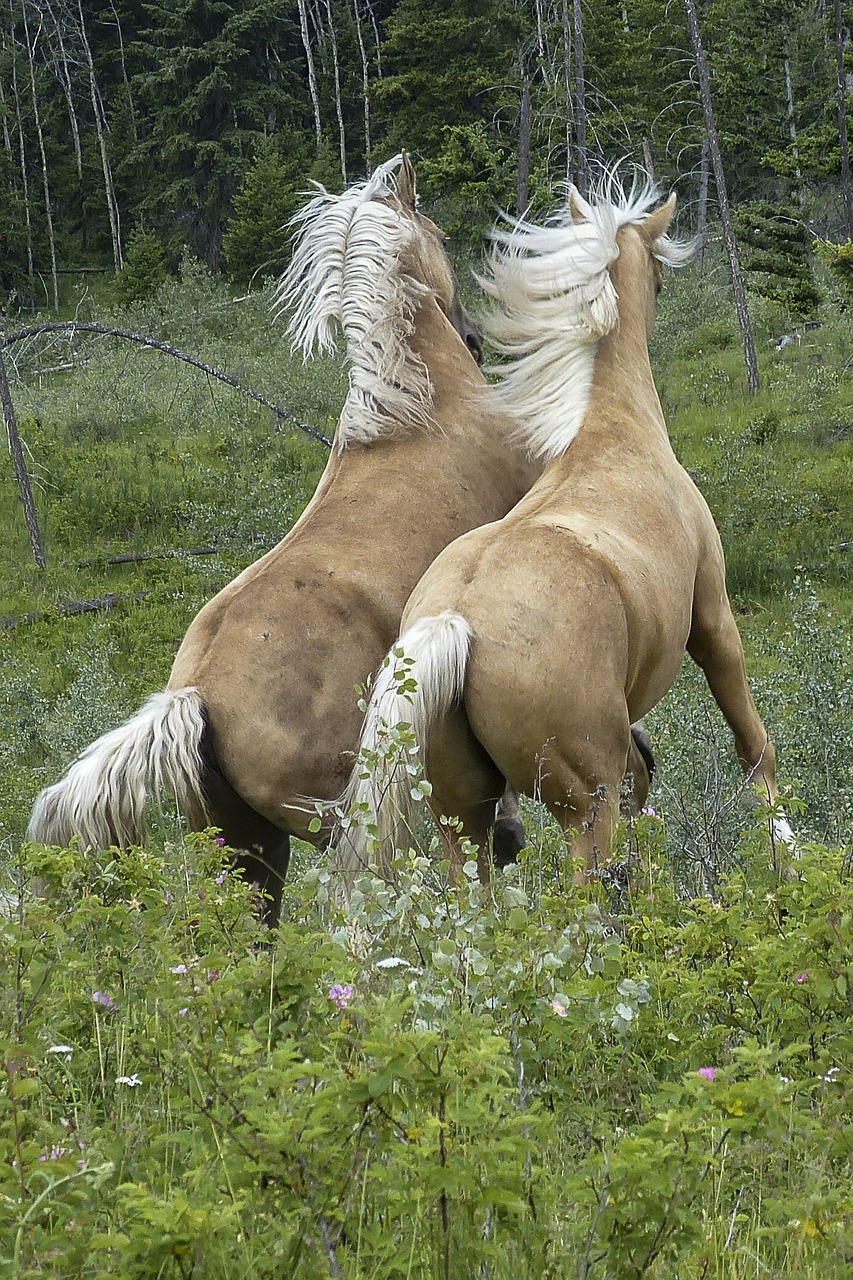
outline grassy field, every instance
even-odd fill
[[[853,398],[848,319],[830,285],[818,328],[799,332],[766,302],[754,306],[764,388],[750,398],[722,272],[668,280],[654,338],[653,361],[675,448],[707,496],[721,530],[756,699],[779,748],[781,776],[805,856],[792,879],[742,795],[728,732],[692,666],[649,720],[659,760],[653,809],[623,835],[635,869],[633,888],[572,889],[556,829],[532,803],[526,813],[532,841],[519,866],[487,898],[473,881],[452,892],[429,841],[401,856],[399,894],[365,878],[348,912],[336,909],[322,858],[298,848],[279,935],[264,947],[247,892],[213,835],[187,837],[168,823],[146,849],[119,856],[28,848],[20,843],[33,797],[81,749],[163,684],[184,628],[204,601],[287,530],[314,489],[326,450],[229,389],[150,350],[104,339],[16,347],[13,391],[45,535],[48,569],[35,569],[9,463],[1,471],[0,849],[8,895],[40,875],[51,891],[0,928],[0,1041],[6,1083],[0,1099],[0,1276],[123,1277],[547,1277],[846,1278],[853,1260],[851,965],[853,794],[850,549]],[[339,365],[292,360],[264,293],[238,299],[192,264],[148,305],[110,317],[212,362],[330,435],[347,385]],[[77,317],[104,320],[104,302],[87,294],[67,299]],[[68,616],[67,608],[114,594],[113,608]]]

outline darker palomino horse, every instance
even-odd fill
[[[295,310],[290,332],[305,351],[332,347],[338,326],[346,338],[350,385],[328,464],[311,503],[282,542],[237,577],[199,612],[182,641],[166,691],[154,695],[128,723],[94,742],[75,762],[64,779],[40,794],[28,834],[46,843],[65,844],[76,834],[85,846],[125,846],[143,841],[147,800],[157,792],[171,792],[192,828],[219,826],[229,846],[248,852],[242,862],[269,896],[267,917],[277,919],[291,833],[316,842],[306,795],[330,799],[338,795],[350,771],[361,720],[354,689],[374,671],[397,632],[404,604],[420,575],[443,547],[466,530],[503,516],[525,492],[536,473],[521,447],[510,444],[514,423],[483,401],[484,380],[471,351],[479,348],[477,330],[460,305],[456,281],[437,226],[416,211],[414,172],[405,155],[338,197],[321,190],[300,215],[301,233],[278,296]]]
[[[741,643],[727,598],[722,545],[706,503],[672,451],[650,367],[647,347],[663,261],[676,265],[687,253],[667,236],[675,198],[655,209],[650,187],[625,197],[612,178],[592,205],[572,191],[569,209],[543,228],[520,222],[499,236],[485,285],[497,304],[491,324],[498,348],[516,359],[503,370],[498,402],[519,421],[519,436],[546,465],[538,482],[505,519],[463,536],[442,553],[417,585],[403,615],[401,637],[391,654],[403,654],[409,695],[400,688],[399,657],[390,657],[375,683],[361,744],[372,752],[390,730],[415,733],[437,816],[459,818],[462,834],[481,848],[481,875],[496,800],[506,785],[542,799],[561,823],[569,846],[587,874],[611,854],[623,775],[635,749],[629,726],[665,696],[687,651],[700,666],[732,731],[741,768],[767,802],[777,799],[774,750],[747,689]],[[339,859],[351,873],[368,858],[385,867],[411,804],[409,782],[392,751],[383,767],[356,769],[344,798],[354,814],[354,828],[340,843]],[[442,825],[455,872],[464,854],[458,832]],[[379,814],[372,834],[358,814]],[[776,836],[790,837],[786,821],[775,818]]]

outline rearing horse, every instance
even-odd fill
[[[733,733],[740,766],[767,802],[777,799],[774,750],[748,691],[741,642],[728,600],[721,542],[705,501],[672,451],[647,355],[662,261],[676,266],[688,252],[666,236],[676,198],[655,209],[651,186],[625,196],[612,176],[592,204],[572,189],[568,209],[541,228],[521,221],[498,235],[485,286],[497,305],[491,324],[497,347],[516,360],[501,371],[500,403],[519,423],[517,435],[547,466],[521,503],[500,521],[462,536],[439,556],[418,584],[404,611],[400,638],[375,684],[361,743],[373,751],[389,730],[409,725],[420,748],[435,815],[460,819],[462,834],[480,847],[480,875],[488,876],[485,851],[496,799],[506,786],[540,797],[560,822],[587,875],[612,852],[621,782],[632,747],[630,725],[662,699],[676,677],[686,649],[699,665]],[[361,820],[341,842],[339,858],[350,873],[371,859],[386,867],[398,824],[409,813],[411,780],[392,752],[369,770],[357,765],[344,799],[356,814],[378,814],[378,841]],[[442,825],[455,874],[463,856],[459,834]],[[776,834],[788,838],[788,824],[778,817]],[[405,684],[397,666],[405,654]]]
[[[66,844],[74,835],[95,848],[143,841],[146,801],[156,792],[171,792],[192,827],[218,826],[269,897],[267,917],[277,919],[291,833],[316,842],[304,796],[337,797],[350,771],[361,719],[354,688],[374,671],[397,632],[404,604],[423,571],[445,545],[470,528],[505,515],[538,474],[520,446],[512,446],[513,421],[483,401],[484,380],[471,351],[479,355],[479,333],[460,304],[457,284],[438,227],[416,210],[414,171],[404,154],[338,197],[321,189],[299,216],[301,231],[278,297],[295,310],[289,331],[307,355],[317,346],[328,349],[342,329],[350,366],[349,387],[329,461],[312,501],[286,537],[206,604],[189,626],[165,691],[154,695],[128,723],[96,741],[36,803],[28,835],[45,843]]]

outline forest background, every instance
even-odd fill
[[[13,306],[58,306],[58,275],[75,268],[129,265],[128,293],[141,258],[148,274],[175,270],[185,249],[241,282],[281,271],[287,257],[287,221],[311,177],[337,190],[405,146],[418,160],[422,195],[447,230],[470,244],[490,226],[496,209],[549,208],[558,181],[570,176],[585,190],[591,165],[626,157],[678,191],[687,224],[702,235],[716,198],[689,19],[691,9],[701,27],[727,184],[733,206],[766,200],[822,237],[853,238],[848,143],[851,6],[836,0],[678,2],[669,0],[312,0],[283,5],[272,0],[176,0],[168,5],[137,0],[10,0],[0,16],[0,190],[0,287]]]

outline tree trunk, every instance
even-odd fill
[[[298,0],[298,6],[302,39],[306,56],[308,75],[309,89],[313,107],[317,148],[318,153],[322,143],[322,128],[319,99],[315,66],[308,24],[306,0]]]
[[[325,0],[325,5],[328,17],[332,52],[336,115],[338,123],[340,148],[340,159],[341,171],[344,187],[347,183],[346,142],[341,96],[340,73],[337,40],[333,14],[330,0]]]
[[[2,342],[0,342],[0,400],[7,429],[9,445],[24,511],[34,557],[38,568],[43,570],[46,566],[45,552],[29,477],[26,467],[11,394]]]
[[[38,28],[31,43],[26,12],[26,0],[21,0],[21,6],[27,50],[34,117],[42,168],[45,209],[51,264],[51,273],[54,309],[58,311],[58,282],[55,239],[46,153],[35,79],[35,51],[43,26],[43,20],[40,13]]]
[[[797,129],[794,106],[790,60],[786,55],[784,62],[787,113],[793,153],[796,161],[797,199],[802,210],[804,202],[804,196],[801,170],[799,157]]]
[[[584,49],[583,18],[581,0],[573,0],[575,55],[575,127],[577,151],[577,185],[582,195],[587,196],[589,187],[587,144],[587,117],[585,95]]]
[[[383,76],[381,58],[381,41],[378,26],[373,7],[373,0],[366,0],[366,8],[372,24],[376,49],[377,76],[380,80]]]
[[[571,38],[568,0],[562,0],[563,54],[563,63],[565,98],[566,179],[571,180],[573,160],[573,110],[571,84]]]
[[[25,142],[17,75],[16,43],[13,30],[10,30],[10,42],[12,77],[12,85],[19,145],[19,160],[21,172],[25,219],[28,277],[30,281],[34,282],[34,273],[32,221],[30,204]]]
[[[848,239],[853,239],[853,182],[851,182],[851,169],[847,127],[846,98],[846,79],[844,63],[845,37],[841,0],[834,0],[837,95],[837,112],[841,161],[842,186],[845,215],[845,231]]]
[[[14,159],[14,155],[9,127],[5,90],[4,90],[2,81],[0,81],[0,117],[2,117],[3,137],[4,147],[11,167]]]
[[[69,69],[69,62],[63,37],[62,28],[59,18],[48,3],[47,7],[53,20],[59,56],[56,60],[56,73],[66,99],[75,157],[78,180],[82,183],[83,174],[82,155],[79,128],[73,99],[71,75]]]
[[[707,232],[708,197],[709,179],[709,151],[707,132],[702,139],[700,162],[700,172],[697,217],[697,245],[696,262],[699,272],[703,271]]]
[[[709,149],[725,243],[730,265],[734,298],[742,337],[748,383],[751,393],[759,389],[760,379],[738,250],[733,227],[719,142],[714,119],[709,73],[702,44],[695,0],[684,0],[690,34],[693,46]]]
[[[119,44],[122,73],[122,78],[126,89],[132,136],[134,143],[138,142],[138,134],[132,92],[126,64],[125,48],[121,23],[115,5],[111,0],[110,7],[114,16]]]
[[[372,154],[369,97],[369,66],[364,42],[361,18],[359,13],[358,0],[352,0],[353,11],[362,69],[362,80],[365,146],[365,161],[366,175],[370,175],[372,168]]]
[[[656,181],[656,174],[653,154],[649,137],[644,135],[642,139],[642,145],[644,166],[649,178],[652,182]]]
[[[87,65],[90,92],[101,159],[106,201],[111,233],[115,271],[120,272],[123,264],[121,244],[120,220],[107,147],[105,115],[97,86],[94,63],[92,54],[86,31],[82,0],[78,0],[78,9],[80,25],[80,34]]]
[[[517,213],[520,218],[526,213],[529,201],[530,153],[531,145],[532,123],[531,95],[529,79],[525,76],[522,87],[519,124],[518,174],[517,187]]]

